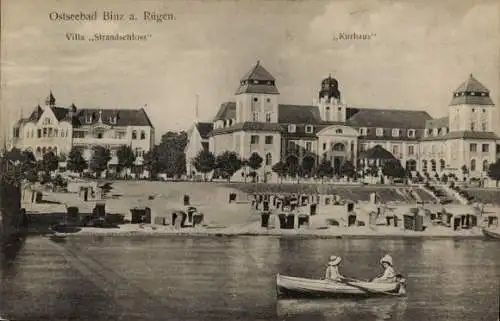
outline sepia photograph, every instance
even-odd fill
[[[493,0],[139,0],[0,0],[0,321],[124,321],[141,320],[380,321],[385,320],[500,321],[500,2]]]

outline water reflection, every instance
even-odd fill
[[[277,304],[277,315],[279,318],[292,319],[301,319],[301,315],[309,317],[313,315],[320,320],[347,320],[366,319],[379,321],[392,319],[395,320],[401,319],[405,312],[407,307],[407,298],[373,298],[375,299],[357,300],[348,299],[294,300],[279,300]]]

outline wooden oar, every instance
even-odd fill
[[[354,287],[358,288],[366,292],[371,293],[377,293],[395,296],[401,296],[400,294],[384,291],[380,291],[367,288],[344,280],[350,280],[354,282],[365,282],[363,281],[345,277],[342,277],[339,282]]]

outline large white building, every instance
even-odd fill
[[[29,117],[20,119],[14,126],[12,138],[12,146],[24,150],[31,150],[37,159],[41,159],[45,153],[51,151],[57,155],[68,155],[73,147],[81,148],[84,158],[91,159],[93,146],[102,146],[110,149],[112,157],[109,163],[111,168],[118,163],[116,152],[121,145],[130,146],[136,155],[136,166],[140,168],[143,163],[143,157],[154,145],[154,128],[144,108],[136,109],[100,109],[78,108],[73,104],[68,107],[62,107],[56,106],[56,100],[51,92],[47,98],[44,106],[36,106]]]
[[[203,136],[198,129],[191,131],[190,146],[186,151],[189,175],[196,172],[190,164],[197,153],[203,147],[201,141],[208,142],[207,148],[216,155],[228,150],[237,152],[244,160],[256,151],[264,160],[258,173],[262,180],[268,180],[272,174],[271,167],[279,161],[300,163],[306,158],[312,158],[317,165],[322,159],[330,160],[335,171],[339,172],[343,161],[350,160],[357,165],[363,158],[364,153],[378,144],[388,151],[406,167],[413,171],[426,172],[432,175],[448,172],[461,173],[461,169],[465,164],[472,177],[484,177],[487,166],[497,160],[497,143],[499,139],[495,133],[497,114],[488,89],[471,75],[452,94],[447,117],[434,119],[425,111],[386,109],[365,109],[348,106],[343,102],[337,80],[329,76],[321,82],[317,98],[312,105],[288,105],[279,103],[279,94],[275,78],[259,62],[241,79],[233,101],[223,103],[211,123],[196,123],[195,128],[203,127]],[[241,177],[238,172],[234,178]]]

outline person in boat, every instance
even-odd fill
[[[341,257],[335,256],[331,256],[325,274],[325,278],[326,280],[337,281],[341,281],[343,278],[339,271],[339,264],[341,263],[342,259]]]
[[[395,271],[393,267],[393,261],[391,256],[390,255],[386,255],[380,260],[380,264],[384,267],[384,271],[382,275],[373,279],[372,282],[380,282],[387,283],[396,282],[396,275]]]

